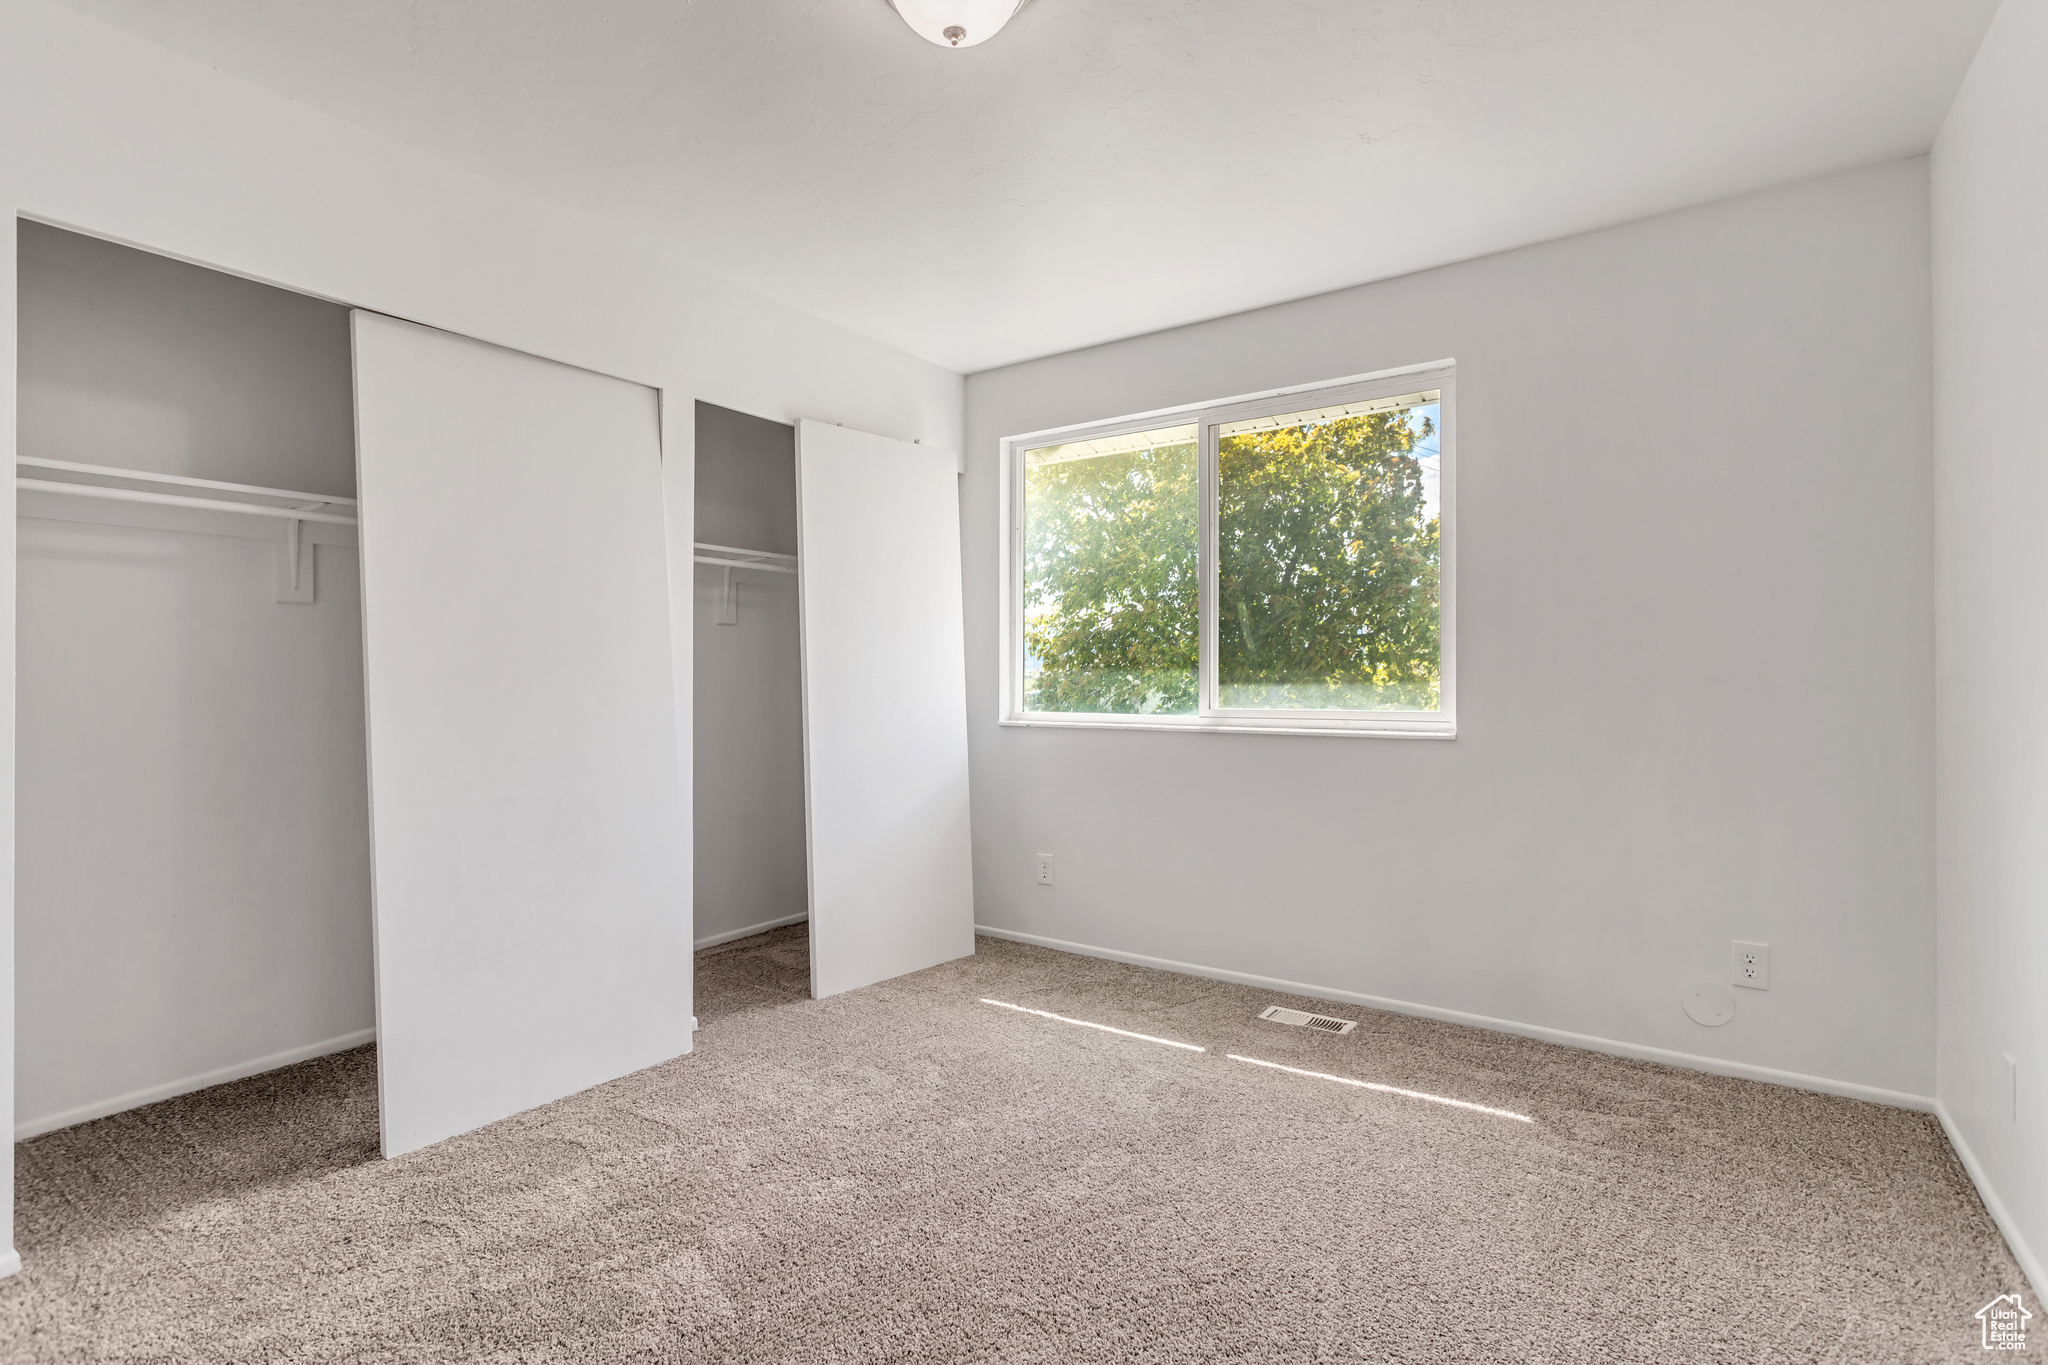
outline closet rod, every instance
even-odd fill
[[[795,573],[797,560],[795,555],[701,542],[694,542],[693,547],[695,562],[731,568],[748,568],[772,572]]]
[[[694,558],[694,563],[757,570],[769,572],[794,574],[798,571],[794,566],[790,566],[751,560],[737,560],[701,554],[696,554]]]
[[[319,503],[325,505],[355,507],[357,499],[286,490],[185,476],[29,456],[17,456],[17,465],[126,479],[132,481],[200,488]]]
[[[796,555],[702,542],[694,542],[694,549],[698,551],[706,551],[716,554],[731,555],[760,560],[796,562]]]
[[[22,490],[180,507],[202,510],[249,514],[293,521],[308,521],[347,526],[358,526],[355,516],[310,509],[276,507],[184,496],[148,491],[18,477],[17,488]],[[256,490],[274,496],[300,496],[290,494],[276,495],[273,490]],[[333,499],[328,501],[339,502],[352,500]]]

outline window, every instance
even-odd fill
[[[1451,366],[1439,366],[1010,439],[1003,443],[1009,527],[1004,715],[1005,723],[1449,736],[1453,731]]]
[[[1024,709],[1038,712],[1120,714],[1195,714],[1198,700],[1199,459],[1196,426],[1188,425],[1037,447],[1024,453]]]

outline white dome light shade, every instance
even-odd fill
[[[966,47],[976,45],[995,35],[1021,7],[1023,0],[888,0],[892,6],[911,29],[929,41],[944,47]]]

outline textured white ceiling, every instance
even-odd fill
[[[1927,149],[1997,0],[1031,0],[1000,36],[974,49],[944,51],[912,35],[883,0],[66,0],[76,8],[515,188],[649,236],[680,257],[856,330],[965,372],[1449,262],[1774,183]]]

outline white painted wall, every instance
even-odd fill
[[[106,523],[167,520],[153,509],[31,494],[19,527],[17,977],[16,1132],[37,1132],[365,1038],[373,1023],[359,597],[353,548],[318,545],[313,604],[275,603],[274,551],[283,523],[221,516],[208,533]],[[355,488],[346,311],[331,304],[33,223],[19,235],[19,440],[21,453],[345,495]]]
[[[644,241],[608,231],[41,0],[0,0],[0,260],[11,256],[15,214],[53,222],[644,383],[664,390],[665,495],[671,538],[671,623],[676,638],[678,730],[688,767],[691,691],[688,555],[673,550],[691,539],[691,401],[697,398],[784,421],[806,414],[949,447],[960,438],[963,386],[958,376],[749,292],[669,257]],[[0,442],[15,440],[15,280],[0,270]],[[13,782],[0,785],[0,982],[12,980]],[[0,716],[13,717],[14,583],[0,582]],[[0,1099],[11,1109],[14,1014],[11,985],[0,997]],[[15,750],[11,724],[0,720],[0,776],[11,776]],[[11,1222],[11,1165],[0,1162],[0,1216]],[[0,534],[13,535],[12,484],[0,496]],[[0,573],[13,573],[14,545],[0,545]]]
[[[1877,166],[1425,273],[973,376],[963,499],[978,915],[1003,930],[1428,1007],[1914,1098],[1933,1090],[1931,439],[1926,161]],[[1445,358],[1458,361],[1460,735],[1452,742],[999,728],[997,440],[1009,434]],[[1740,996],[1737,1019],[1715,1031],[1691,1023],[1678,1000],[1690,982],[1728,980],[1731,939],[1772,944],[1772,989]],[[1036,851],[1057,855],[1058,885],[1034,885]]]
[[[2048,2],[2005,0],[1932,153],[1936,408],[1936,628],[1939,1100],[1952,1135],[2039,1292],[2048,1283],[2048,1001],[2048,846],[2042,836],[2048,803],[2040,775],[2048,769],[2048,641],[2040,626],[2048,604],[2048,463],[2040,405],[2048,363]],[[2005,1058],[2018,1063],[2017,1107]]]
[[[694,872],[695,938],[706,945],[807,916],[801,664],[795,575],[761,571],[736,570],[737,620],[728,626],[714,620],[723,571],[708,565],[697,567],[694,600],[695,663]],[[701,402],[696,407],[696,537],[706,543],[796,554],[795,428]]]

